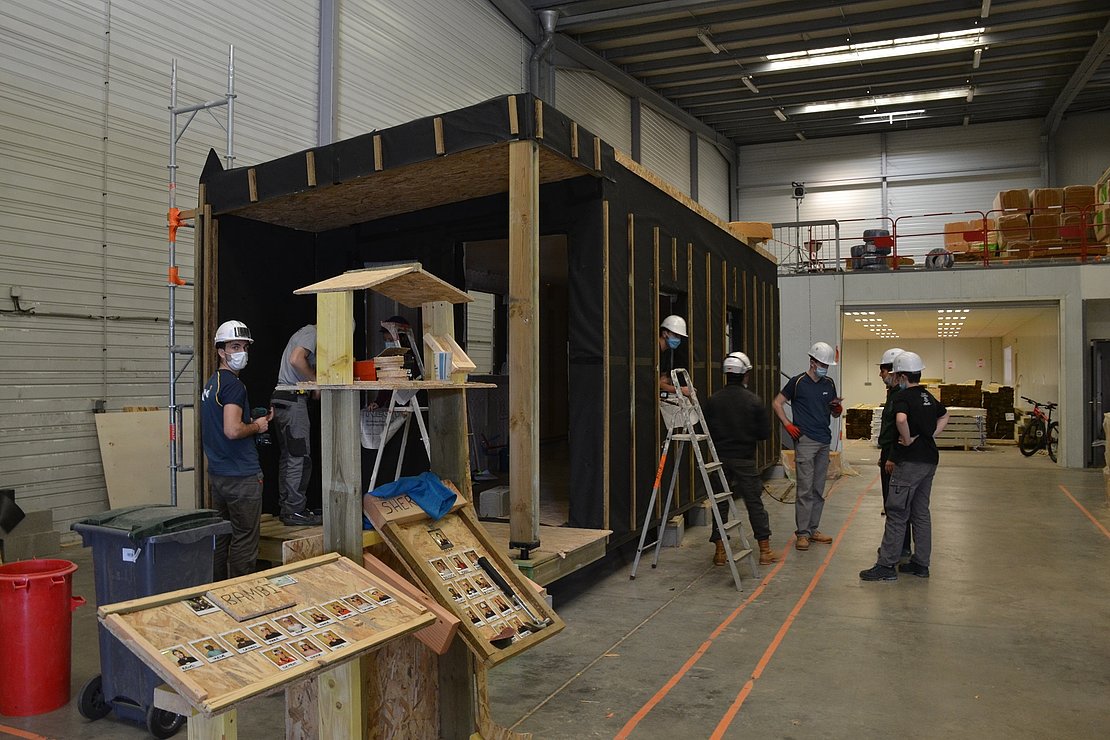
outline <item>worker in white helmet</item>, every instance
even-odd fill
[[[886,388],[886,398],[882,409],[880,426],[877,441],[880,452],[879,464],[882,496],[885,515],[885,506],[889,491],[889,483],[894,464],[890,457],[893,449],[897,442],[898,433],[896,427],[892,399],[900,391],[892,371],[894,358],[901,354],[904,350],[900,348],[890,348],[884,352],[880,359],[878,375]],[[902,553],[903,559],[910,555],[912,537],[911,526],[908,522]]]
[[[763,486],[756,460],[756,449],[759,442],[768,439],[770,434],[770,422],[767,406],[747,385],[752,363],[744,352],[733,352],[724,359],[722,366],[726,379],[726,385],[712,395],[705,405],[705,417],[714,446],[723,465],[729,485],[734,497],[738,494],[744,502],[755,538],[759,545],[761,566],[777,562],[769,542],[771,534],[768,515],[762,501]],[[715,524],[709,540],[717,545],[712,562],[720,566],[727,564],[725,548]],[[727,499],[717,503],[722,521],[727,521],[729,508]]]
[[[262,505],[263,478],[254,437],[267,432],[273,411],[253,419],[246,387],[239,378],[240,372],[247,366],[249,349],[253,342],[249,328],[240,321],[231,320],[219,325],[214,338],[219,365],[202,390],[200,408],[203,447],[207,461],[208,478],[213,504],[223,518],[231,522],[232,533],[216,537],[214,560],[214,581],[254,573],[258,554],[259,530]]]
[[[828,466],[831,440],[830,419],[841,415],[843,407],[834,382],[827,374],[830,367],[837,365],[835,349],[827,343],[818,340],[809,350],[809,367],[807,371],[790,379],[776,396],[772,404],[776,415],[794,441],[795,448],[796,494],[795,508],[796,528],[795,549],[803,551],[808,550],[811,542],[830,544],[833,539],[818,530],[824,503],[824,490]],[[793,421],[786,417],[784,406],[788,402],[792,405]]]
[[[948,419],[948,411],[930,392],[920,385],[920,378],[925,366],[919,355],[906,351],[893,358],[892,371],[900,390],[892,400],[898,437],[896,446],[892,449],[891,460],[894,464],[886,505],[886,519],[883,537],[875,565],[859,573],[861,579],[867,581],[897,581],[897,571],[928,579],[931,554],[931,517],[929,507],[932,483],[940,458],[934,437],[945,429]],[[914,552],[909,562],[898,565],[903,544],[907,520],[913,522]]]
[[[689,369],[687,339],[687,323],[681,316],[671,314],[661,322],[658,341],[660,353],[659,378],[659,391],[664,394],[674,394],[678,392],[673,383],[670,372],[675,369]],[[683,388],[682,392],[686,395],[690,394],[689,388]]]

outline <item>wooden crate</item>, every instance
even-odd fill
[[[275,690],[376,648],[396,638],[429,626],[436,618],[427,608],[380,580],[350,560],[333,553],[239,578],[100,607],[97,615],[103,625],[167,683],[197,711],[209,716],[227,709],[248,698]],[[253,601],[265,592],[279,603],[293,601],[293,605],[239,622],[205,595],[211,590],[226,594],[239,594],[238,602]],[[326,621],[314,621],[317,611]]]
[[[473,506],[456,494],[456,501],[450,512],[434,522],[407,494],[386,500],[364,495],[364,510],[386,542],[424,588],[443,606],[453,611],[461,620],[459,631],[474,654],[487,666],[495,665],[563,630],[564,623],[500,549],[494,545],[474,514]],[[526,629],[530,619],[525,610],[519,608],[478,565],[478,557],[485,557],[539,620],[549,620],[549,625],[539,630]],[[507,636],[508,644],[498,647],[489,641],[497,635]]]

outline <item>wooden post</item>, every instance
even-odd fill
[[[353,367],[353,338],[354,332],[353,291],[317,293],[317,381],[319,385],[350,384],[354,382]],[[348,429],[348,434],[357,436],[357,418],[356,424]]]
[[[538,449],[539,417],[539,166],[538,145],[533,140],[509,142],[509,372],[510,388],[509,396],[510,504],[510,548],[520,548],[522,557],[527,558],[527,551],[539,547],[539,454]]]
[[[429,391],[428,433],[431,450],[430,469],[442,478],[452,481],[465,499],[472,500],[472,489],[468,450],[467,417],[465,394],[461,390]],[[425,335],[454,336],[454,306],[447,302],[429,302],[422,305],[423,330]],[[426,345],[424,364],[430,374],[434,373],[435,361],[434,353]],[[461,383],[465,381],[465,373],[458,373],[459,377],[452,377],[455,381]]]

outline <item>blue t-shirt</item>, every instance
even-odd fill
[[[830,378],[826,377],[814,382],[806,372],[790,379],[780,392],[792,405],[793,423],[800,428],[803,434],[812,440],[826,444],[831,443],[830,419],[832,414],[828,404],[837,397],[835,384]]]
[[[252,436],[234,440],[228,439],[223,430],[224,405],[233,404],[242,408],[242,419],[244,423],[251,423],[250,408],[246,387],[232,371],[219,368],[207,381],[201,396],[201,415],[203,448],[207,459],[209,472],[215,475],[241,477],[257,475],[261,473],[256,446]]]

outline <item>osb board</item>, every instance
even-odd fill
[[[232,585],[219,585],[206,592],[205,597],[238,622],[242,622],[293,606],[295,602],[288,591],[264,577],[258,577],[252,580],[238,582]]]
[[[322,543],[323,526],[285,526],[280,519],[268,514],[263,514],[260,523],[259,559],[275,563],[288,563],[324,554]],[[363,547],[382,543],[381,539],[376,532],[365,530],[363,534]],[[319,549],[298,552],[299,548],[312,541],[319,542]]]
[[[506,192],[509,188],[508,165],[508,141],[493,146],[471,150],[376,173],[347,182],[313,188],[302,192],[273,198],[229,212],[235,215],[310,232],[321,232],[350,225]],[[591,170],[557,153],[540,147],[540,183],[547,183],[591,174]]]
[[[375,739],[428,738],[444,737],[445,732],[440,731],[440,717],[439,664],[436,654],[418,640],[407,638],[390,642],[374,654],[373,663],[377,669],[369,673],[367,692],[364,704],[369,714],[370,737]]]
[[[169,412],[165,410],[94,414],[110,508],[147,504],[170,504],[167,468],[169,460]],[[191,468],[194,458],[193,410],[184,409],[181,433],[184,441],[183,465]],[[187,498],[191,499],[194,484],[193,471],[178,473],[178,492],[188,492]]]
[[[241,624],[217,608],[202,614],[190,607],[186,600],[202,596],[209,589],[207,585],[101,607],[97,615],[106,627],[198,711],[211,715],[253,696],[281,688],[430,624],[435,617],[419,604],[400,593],[391,592],[387,586],[355,563],[334,553],[226,582],[224,586],[250,582],[259,577],[271,578],[296,601],[294,606]],[[183,670],[174,658],[187,661]],[[299,625],[286,618],[291,614]],[[329,603],[337,611],[327,611]]]
[[[530,551],[530,560],[513,559],[514,563],[524,575],[540,585],[545,586],[603,557],[606,552],[606,544],[612,530],[590,529],[550,526],[540,524],[540,547]],[[481,525],[491,540],[507,553],[510,531],[508,522],[481,521]]]
[[[410,263],[402,265],[352,270],[331,278],[294,290],[297,295],[372,289],[376,292],[411,308],[419,308],[424,302],[443,301],[454,304],[465,303],[473,300],[469,295],[437,277],[424,271],[419,263]]]
[[[478,659],[492,666],[558,633],[565,625],[501,550],[490,539],[473,513],[473,506],[460,498],[451,512],[434,522],[417,507],[415,514],[410,505],[366,495],[363,508],[384,539],[427,591],[461,619],[460,632]],[[526,612],[515,605],[508,594],[504,594],[476,563],[483,555],[539,619],[551,619],[551,625],[536,631],[527,630],[526,623],[531,621]],[[488,640],[507,628],[512,629],[512,643],[502,648],[494,647]]]

